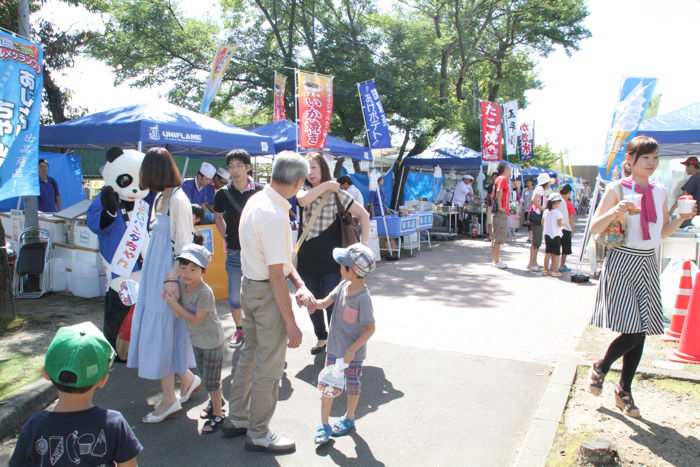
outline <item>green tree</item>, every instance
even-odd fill
[[[554,151],[547,143],[543,145],[535,145],[534,150],[533,158],[527,161],[523,161],[522,164],[525,167],[538,167],[548,169],[559,169],[560,161],[563,156],[562,153]]]

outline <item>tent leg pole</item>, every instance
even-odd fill
[[[190,159],[190,157],[188,156],[185,161],[185,163],[183,169],[183,175],[182,173],[183,178],[185,178],[187,173],[189,163]]]
[[[142,141],[139,140],[137,144],[137,150],[140,152],[144,152],[142,151],[143,145]]]

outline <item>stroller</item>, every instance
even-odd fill
[[[13,292],[16,298],[39,298],[49,291],[50,283],[50,271],[49,264],[52,246],[48,230],[36,228],[26,228],[19,236],[17,246],[17,257],[15,262]]]

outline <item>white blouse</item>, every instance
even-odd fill
[[[625,246],[635,249],[646,250],[657,249],[661,243],[661,235],[665,221],[664,216],[664,208],[667,203],[667,194],[665,188],[659,185],[655,185],[653,189],[653,194],[657,217],[656,223],[649,223],[649,228],[650,240],[644,240],[641,225],[641,214],[631,215],[625,213]],[[632,193],[632,189],[620,185],[623,196]],[[615,187],[620,183],[610,184],[609,189],[614,189],[615,193],[619,195],[619,190]]]

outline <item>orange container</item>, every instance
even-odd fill
[[[225,300],[228,296],[228,279],[225,266],[226,264],[226,246],[225,241],[214,224],[209,225],[200,225],[195,227],[195,231],[201,234],[204,238],[204,245],[212,254],[211,261],[204,278],[205,282],[211,287],[217,300]]]

